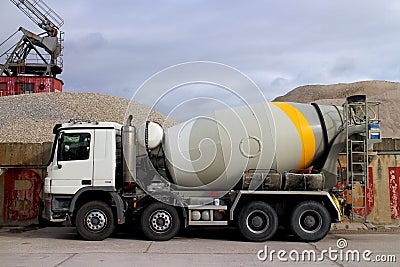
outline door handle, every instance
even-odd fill
[[[83,179],[85,180],[81,180],[81,184],[84,185],[91,185],[91,180],[89,180]]]

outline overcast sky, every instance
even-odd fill
[[[376,79],[394,81],[400,81],[400,1],[396,0],[274,0],[254,1],[202,0],[126,1],[84,0],[78,1],[44,0],[66,21],[62,29],[65,33],[64,68],[61,78],[64,82],[64,92],[97,92],[130,98],[135,90],[149,77],[165,68],[179,63],[191,61],[213,61],[229,65],[244,73],[260,87],[268,101],[300,85],[313,84],[326,84]],[[37,33],[42,31],[8,0],[1,0],[0,7],[1,30],[0,41],[5,39],[21,26]]]

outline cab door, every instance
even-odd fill
[[[64,130],[59,133],[57,145],[54,155],[54,159],[49,171],[49,175],[51,178],[51,194],[74,194],[83,187],[92,186],[93,182],[93,167],[94,165],[93,156],[95,136],[95,131],[92,129],[80,129],[78,130]]]

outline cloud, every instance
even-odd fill
[[[182,0],[160,1],[80,1],[73,4],[60,0],[53,0],[49,5],[65,19],[63,29],[65,33],[64,69],[61,78],[65,81],[65,91],[94,91],[129,98],[142,83],[153,74],[167,67],[187,61],[202,60],[221,62],[238,69],[255,81],[269,100],[283,94],[297,86],[307,84],[324,84],[372,79],[400,81],[400,54],[398,50],[400,21],[398,0],[381,2],[371,0],[337,1],[321,0],[283,1],[214,1],[210,0],[186,1]],[[35,32],[40,32],[39,28],[27,19],[11,2],[3,1],[0,5],[0,14],[3,19],[0,40],[4,40],[21,25]],[[160,108],[168,112],[172,105]]]

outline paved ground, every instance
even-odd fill
[[[166,242],[153,242],[144,240],[141,235],[120,233],[104,241],[96,242],[79,240],[73,227],[49,227],[27,231],[21,231],[6,228],[0,229],[0,266],[146,266],[275,266],[279,265],[290,266],[400,266],[400,249],[399,242],[400,236],[399,232],[387,233],[367,233],[357,234],[345,232],[330,233],[325,239],[316,243],[308,243],[298,242],[290,237],[280,235],[274,240],[262,243],[254,243],[242,241],[235,229],[205,229],[194,230],[182,234],[178,237]],[[392,262],[381,263],[376,261],[381,259]],[[361,258],[357,262],[357,254]],[[395,256],[398,263],[393,262]]]

